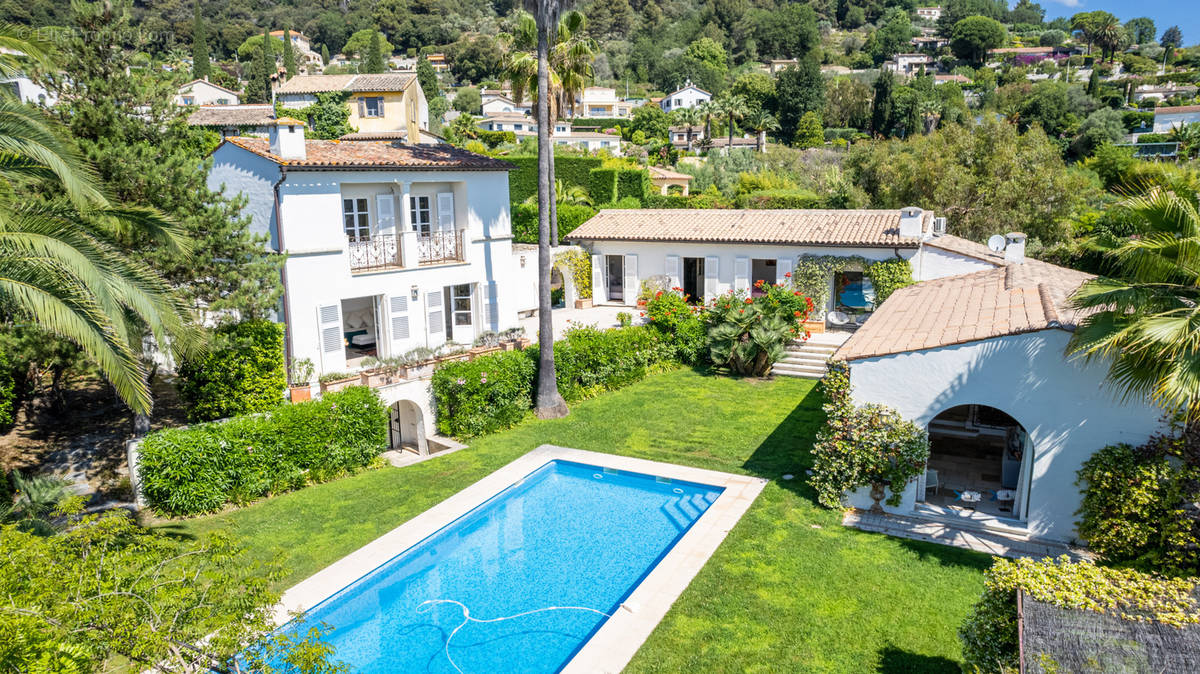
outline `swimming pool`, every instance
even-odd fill
[[[336,657],[356,672],[426,672],[444,674],[483,672],[556,672],[565,665],[722,493],[723,488],[563,460],[552,460],[309,610],[302,620],[282,629],[303,631],[322,622],[335,628],[324,637],[336,650]]]

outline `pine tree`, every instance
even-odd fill
[[[283,37],[283,62],[286,74],[289,79],[297,75],[297,66],[295,56],[295,51],[291,41],[290,29],[285,27]]]
[[[378,30],[374,30],[372,34],[368,47],[364,68],[365,73],[383,73],[385,69],[380,38]]]
[[[211,71],[210,55],[207,42],[206,27],[201,15],[199,0],[196,1],[194,12],[192,56],[193,60],[193,79],[207,79]]]
[[[214,145],[210,132],[184,124],[188,110],[171,104],[175,85],[155,73],[132,67],[132,52],[118,48],[131,29],[128,16],[103,3],[75,3],[74,8],[77,36],[58,47],[62,69],[47,76],[60,102],[51,111],[62,120],[107,187],[109,196],[121,203],[155,207],[179,223],[192,240],[191,255],[175,254],[149,241],[127,241],[127,245],[160,272],[196,306],[214,312],[233,311],[244,317],[266,317],[280,297],[280,257],[267,250],[268,237],[253,233],[241,199],[230,200],[208,189],[205,157]],[[122,106],[113,106],[112,101],[124,101]]]
[[[874,86],[874,95],[870,128],[872,135],[885,136],[889,134],[892,126],[892,118],[894,105],[893,96],[893,77],[891,72],[886,70],[877,77]]]

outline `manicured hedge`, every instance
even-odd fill
[[[205,421],[265,411],[284,403],[283,392],[287,384],[284,360],[283,325],[265,320],[249,320],[218,328],[208,349],[200,355],[183,361],[178,368],[180,396],[188,408],[189,420]]]
[[[538,244],[538,209],[535,204],[521,203],[512,210],[514,242],[534,244]],[[596,210],[588,206],[572,204],[560,204],[557,209],[558,223],[558,232],[560,241],[573,230],[596,214]]]
[[[590,179],[589,194],[594,204],[604,204],[613,202],[617,200],[617,182],[618,170],[611,168],[597,168],[590,171]]]
[[[537,156],[504,157],[518,168],[509,173],[510,201],[514,204],[520,203],[532,195],[536,195],[538,181]],[[557,180],[562,180],[566,186],[579,186],[587,190],[590,186],[590,170],[600,167],[603,161],[599,158],[580,156],[555,155],[555,176]]]
[[[796,190],[762,190],[738,197],[738,206],[742,208],[757,209],[805,209],[820,208],[823,204],[822,198],[809,190],[794,189]]]
[[[617,200],[632,197],[643,203],[650,192],[650,182],[648,172],[644,169],[620,169],[617,174]]]
[[[432,384],[439,433],[466,439],[514,426],[534,404],[538,352],[535,344],[522,351],[493,354],[470,361],[445,362],[433,373]],[[592,328],[576,328],[569,330],[563,339],[555,343],[556,376],[560,393],[569,402],[584,399],[605,391],[617,389],[641,379],[648,373],[674,364],[675,348],[657,332],[639,326],[602,331]]]
[[[142,493],[156,510],[169,515],[190,515],[216,511],[228,503],[243,504],[257,498],[337,477],[368,465],[387,445],[388,411],[373,390],[364,387],[351,387],[316,400],[281,406],[266,414],[239,416],[224,422],[215,422],[159,431],[147,435],[140,445],[140,473]]]

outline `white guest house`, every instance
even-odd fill
[[[660,102],[660,106],[664,111],[669,113],[678,109],[695,107],[704,102],[712,100],[712,94],[694,85],[689,80],[683,87],[664,97]]]
[[[513,276],[507,163],[445,145],[407,145],[399,142],[305,140],[303,123],[285,118],[276,121],[268,138],[231,137],[214,150],[209,186],[246,197],[255,230],[270,236],[270,248],[287,255],[280,319],[286,323],[288,359],[310,358],[320,374],[357,368],[367,356],[382,358],[400,355],[416,347],[437,347],[450,341],[469,345],[484,330],[496,331],[516,326],[515,296],[503,286]]]

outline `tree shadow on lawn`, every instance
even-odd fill
[[[807,471],[812,465],[811,449],[818,431],[825,422],[825,414],[822,408],[824,400],[818,386],[813,386],[783,420],[743,463],[743,468],[760,477],[778,481],[779,485],[816,504],[815,492],[808,483]],[[781,480],[784,474],[795,475],[791,480]]]
[[[933,542],[888,536],[899,542],[900,546],[915,554],[923,561],[935,561],[942,566],[954,566],[970,568],[985,571],[993,565],[993,557],[986,553],[976,551]]]
[[[956,674],[961,671],[959,664],[953,660],[943,657],[922,655],[903,650],[892,645],[888,645],[879,651],[879,658],[876,672],[880,674],[922,674],[940,672],[952,672]]]

